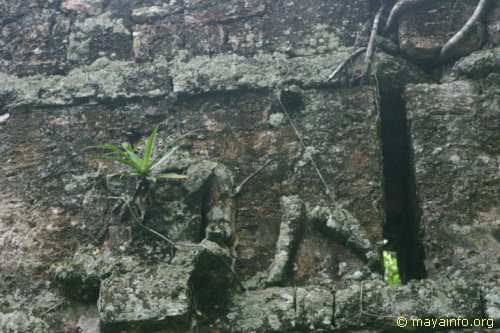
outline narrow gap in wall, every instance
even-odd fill
[[[405,283],[413,279],[422,279],[426,277],[423,246],[421,242],[419,223],[420,218],[415,189],[414,170],[410,142],[410,137],[407,124],[404,100],[398,91],[387,91],[381,93],[381,132],[383,151],[383,164],[386,219],[384,226],[384,236],[387,241],[386,247],[387,257],[393,252],[396,256],[396,263],[390,262],[397,265],[401,282]]]
[[[208,224],[208,216],[210,207],[211,197],[211,190],[213,180],[211,175],[204,185],[202,191],[200,212],[201,216],[201,225],[199,231],[198,240],[196,241],[201,242],[206,237],[206,233]]]

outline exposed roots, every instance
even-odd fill
[[[361,79],[362,83],[366,80],[366,78],[369,74],[372,61],[373,55],[375,48],[375,42],[379,27],[381,17],[386,7],[386,4],[380,6],[375,16],[373,24],[371,31],[370,37],[366,52],[364,66]]]
[[[403,13],[409,9],[415,7],[431,0],[399,0],[393,7],[390,12],[385,28],[387,30],[391,29],[398,20],[402,13]]]
[[[363,47],[358,49],[349,55],[334,71],[328,78],[328,81],[330,81],[334,79],[345,67],[348,63],[349,63],[360,54],[363,52],[365,52],[367,48],[365,47]]]
[[[461,43],[462,43],[469,33],[470,33],[474,26],[480,19],[484,14],[490,0],[480,0],[473,14],[462,28],[442,47],[440,56],[442,60],[448,58],[454,49]]]

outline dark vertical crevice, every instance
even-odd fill
[[[381,99],[381,132],[383,151],[383,162],[386,221],[384,227],[384,237],[388,240],[387,250],[396,251],[400,276],[403,283],[413,279],[422,279],[426,277],[424,262],[424,254],[419,225],[420,217],[419,207],[417,203],[414,172],[409,132],[406,118],[405,103],[400,93],[396,91],[382,92]]]
[[[200,242],[205,239],[208,225],[209,221],[208,216],[211,204],[211,192],[213,180],[213,174],[207,180],[203,186],[202,190],[200,211],[201,217],[201,224],[197,241]]]

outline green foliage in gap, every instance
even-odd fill
[[[397,285],[401,284],[401,283],[396,255],[392,252],[388,251],[383,251],[384,271],[384,280],[387,284],[392,285]]]
[[[104,154],[92,157],[93,159],[113,161],[129,167],[127,171],[124,171],[118,174],[124,176],[130,176],[137,177],[146,181],[150,181],[154,182],[158,179],[183,179],[187,177],[174,173],[163,173],[159,172],[159,168],[175,151],[177,147],[171,149],[156,159],[152,158],[155,154],[157,133],[157,129],[154,128],[151,135],[146,139],[144,148],[142,152],[138,152],[137,148],[129,143],[124,143],[120,146],[116,146],[112,144],[102,144],[88,148],[96,148],[102,150]]]

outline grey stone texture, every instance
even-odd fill
[[[223,322],[222,329],[229,332],[278,332],[298,330],[306,330],[313,331],[323,329],[333,329],[332,323],[333,315],[333,303],[334,297],[331,291],[327,288],[315,286],[300,288],[281,288],[275,287],[257,291],[248,292],[240,296],[235,297]]]
[[[426,268],[430,277],[438,277],[444,272],[451,276],[469,277],[473,282],[478,276],[487,284],[492,286],[498,283],[500,268],[497,261],[491,260],[500,250],[498,239],[498,211],[500,196],[498,181],[498,165],[500,134],[498,127],[499,111],[498,85],[485,83],[481,81],[459,80],[441,84],[425,84],[409,86],[405,93],[411,133],[415,167],[416,189],[421,209],[421,226],[424,237],[426,257]]]
[[[481,318],[481,300],[477,290],[463,280],[451,280],[446,279],[434,281],[413,281],[403,286],[388,286],[381,281],[365,281],[359,284],[354,284],[349,288],[337,291],[335,295],[335,324],[338,329],[353,330],[367,328],[391,329],[395,327],[397,318],[402,315],[409,321],[413,318],[456,318],[460,317],[471,319]],[[418,329],[408,324],[408,328]]]
[[[298,234],[305,221],[305,213],[304,204],[298,196],[290,196],[280,198],[280,204],[282,216],[280,227],[280,231],[276,246],[276,253],[270,268],[267,280],[267,284],[278,284],[282,283],[287,274],[287,269],[290,269],[290,265],[296,250]]]
[[[379,333],[393,330],[397,316],[491,318],[500,326],[500,191],[500,67],[497,5],[493,7],[446,63],[437,61],[441,46],[467,21],[478,1],[429,1],[425,6],[402,14],[397,29],[379,36],[369,79],[360,85],[364,56],[357,56],[330,82],[329,75],[359,47],[366,45],[377,1],[353,0],[166,0],[0,0],[0,333],[116,333],[198,333],[336,332]],[[390,287],[382,281],[381,253],[385,238],[384,160],[381,135],[381,97],[401,95],[405,103],[417,202],[418,238],[425,250],[426,279]],[[110,177],[125,167],[92,159],[95,144],[129,142],[141,147],[154,126],[158,128],[157,154],[177,145],[175,154],[161,166],[162,171],[187,175],[187,180],[153,182],[142,228],[128,212],[119,224],[115,223],[121,197],[131,196],[136,186],[134,178]],[[485,328],[458,332],[486,332]]]

